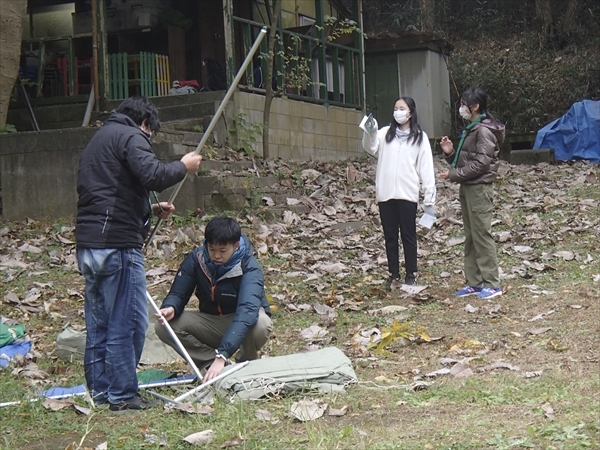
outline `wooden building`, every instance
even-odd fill
[[[94,85],[97,104],[104,100],[124,98],[133,94],[149,96],[166,95],[174,80],[195,80],[200,89],[211,90],[228,88],[259,30],[269,22],[264,0],[28,0],[28,15],[23,38],[22,76],[32,81],[35,86],[28,88],[33,104],[42,99],[70,97],[69,101],[86,101]],[[362,0],[352,0],[352,10],[347,10],[339,0],[282,0],[276,63],[277,85],[283,93],[296,99],[362,109],[364,105],[362,36],[360,29]],[[264,59],[257,58],[241,86],[261,90],[254,76],[258,67],[265,66]],[[300,65],[303,72],[300,81],[293,79]],[[267,51],[265,39],[262,51]]]

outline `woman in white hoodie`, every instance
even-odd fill
[[[379,207],[390,276],[386,283],[386,289],[390,290],[393,280],[400,280],[399,259],[399,231],[402,239],[406,269],[405,284],[415,285],[417,275],[417,250],[416,217],[420,191],[422,186],[424,193],[423,205],[424,212],[433,216],[436,193],[433,159],[430,143],[428,137],[418,124],[415,101],[409,97],[400,97],[395,101],[392,121],[390,125],[378,130],[376,121],[372,132],[363,135],[363,147],[366,152],[378,158],[376,176],[376,197]]]

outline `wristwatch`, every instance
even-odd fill
[[[216,354],[216,358],[220,358],[221,359],[225,362],[227,361],[227,358],[217,350],[215,350]]]

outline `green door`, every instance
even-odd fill
[[[394,102],[399,96],[398,70],[396,54],[365,54],[366,96],[366,109],[367,113],[372,113],[379,123],[380,127],[389,123],[392,119]]]

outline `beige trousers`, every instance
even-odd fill
[[[196,365],[200,369],[208,366],[215,358],[215,350],[220,344],[235,314],[217,316],[186,309],[179,318],[170,321],[169,324]],[[273,328],[271,319],[261,307],[257,323],[249,331],[240,346],[240,352],[236,358],[238,362],[257,359],[259,350],[267,343]],[[160,340],[172,347],[181,355],[179,348],[173,341],[165,327],[157,321],[155,325],[155,331]]]

